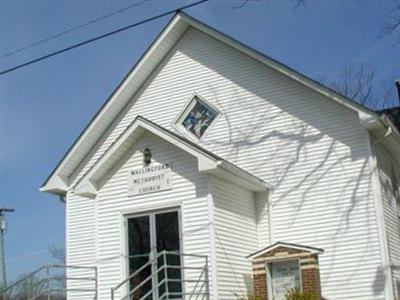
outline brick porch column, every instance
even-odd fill
[[[322,299],[319,269],[318,255],[324,252],[322,249],[280,242],[256,252],[248,257],[252,258],[253,270],[253,295],[261,300],[268,300],[268,287],[267,272],[268,264],[279,261],[299,260],[299,270],[301,278],[301,288],[303,292],[311,293],[315,295],[317,299]]]

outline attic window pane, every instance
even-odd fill
[[[197,97],[194,97],[193,101],[195,102],[193,106],[184,118],[182,124],[184,128],[200,139],[204,134],[219,113]]]

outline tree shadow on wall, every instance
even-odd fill
[[[265,84],[254,84],[254,80],[243,80],[246,76],[239,72],[234,72],[235,66],[223,63],[221,57],[210,55],[206,61],[199,53],[187,52],[185,54],[223,76],[239,86],[231,92],[230,100],[226,100],[226,89],[220,89],[218,81],[207,84],[213,102],[224,112],[207,138],[202,144],[210,150],[272,184],[275,188],[272,198],[273,208],[288,206],[292,216],[284,226],[289,232],[305,221],[304,215],[309,213],[310,206],[321,210],[321,202],[310,200],[325,194],[327,214],[333,211],[329,224],[333,229],[325,225],[321,216],[316,216],[314,229],[316,233],[310,232],[306,238],[297,237],[298,241],[325,247],[328,258],[321,257],[324,279],[329,280],[334,273],[334,267],[342,261],[341,255],[345,252],[343,245],[358,250],[352,262],[356,266],[351,273],[343,277],[338,285],[345,285],[361,272],[370,252],[376,250],[374,240],[375,232],[370,232],[375,225],[375,217],[371,209],[370,172],[367,156],[366,134],[359,126],[357,115],[288,78],[270,71],[260,72],[261,79]],[[270,82],[280,82],[282,88],[290,83],[294,89],[282,89],[277,92],[278,86]],[[355,218],[362,228],[360,236],[350,237],[356,233]],[[224,137],[212,133],[223,131],[223,127],[227,127]],[[245,123],[240,116],[247,116]],[[259,64],[253,61],[248,64]],[[315,221],[308,218],[307,222]]]

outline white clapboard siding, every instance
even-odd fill
[[[226,181],[212,177],[212,194],[215,210],[214,215],[214,219],[216,247],[216,258],[218,286],[218,299],[223,300],[235,299],[239,296],[244,297],[252,293],[252,280],[251,273],[252,269],[251,260],[245,257],[258,250],[256,221],[255,202],[254,194],[235,185]]]
[[[157,59],[164,57],[170,48],[175,42],[180,34],[185,31],[186,27],[183,23],[174,23],[174,30],[163,32],[158,38],[160,39],[153,49],[145,54],[139,63],[135,67],[135,71],[129,74],[128,78],[126,78],[121,86],[122,89],[118,90],[113,96],[117,101],[109,101],[106,105],[107,109],[101,113],[101,119],[97,122],[91,124],[80,140],[87,147],[91,147],[95,145],[98,137],[107,129],[108,125],[114,118],[118,118],[119,109],[119,105],[128,103],[134,90],[143,84],[143,83],[150,74],[153,68],[157,66],[159,60]],[[81,151],[76,151],[69,158],[69,164],[62,169],[66,174],[70,174],[81,162],[85,157],[85,153]],[[87,132],[93,133],[86,136]]]
[[[96,266],[95,262],[96,258],[95,219],[95,200],[84,198],[68,193],[67,197],[66,206],[67,211],[66,216],[67,220],[66,233],[67,261],[67,265],[72,266],[81,266],[92,267]],[[67,269],[67,276],[70,278],[95,278],[93,271],[86,269],[72,269]],[[92,281],[68,280],[68,289],[94,289],[96,284]],[[93,299],[94,293],[68,292],[68,300]]]
[[[378,162],[379,177],[380,181],[385,221],[385,226],[388,243],[390,261],[392,265],[393,286],[396,292],[396,286],[400,286],[400,228],[399,219],[397,215],[396,199],[393,192],[393,188],[391,180],[391,171],[393,167],[399,180],[400,176],[400,167],[382,145],[380,143],[376,148],[376,154]]]
[[[182,220],[183,252],[210,256],[208,206],[207,196],[208,192],[206,178],[198,173],[196,160],[174,146],[146,132],[134,146],[132,156],[120,166],[101,189],[97,197],[98,205],[97,225],[99,270],[99,299],[110,299],[110,288],[115,286],[126,277],[123,265],[124,259],[108,259],[123,253],[124,245],[124,232],[121,228],[122,214],[137,213],[152,209],[180,206]],[[142,150],[147,147],[151,150],[154,163],[167,163],[172,165],[173,175],[173,190],[142,195],[128,196],[127,179],[128,170],[143,167],[143,159]]]
[[[258,244],[258,248],[261,249],[271,245],[270,237],[272,233],[270,229],[270,223],[271,221],[269,215],[270,211],[269,210],[269,204],[268,197],[269,193],[263,192],[259,192],[255,194],[255,198],[256,202],[255,201],[256,217],[257,226]]]
[[[75,182],[93,164],[123,130],[139,115],[180,134],[172,125],[192,94],[196,92],[218,108],[222,114],[200,145],[260,177],[275,186],[271,196],[272,242],[280,241],[298,243],[323,248],[325,252],[320,259],[322,286],[324,296],[329,299],[383,299],[384,287],[378,241],[378,232],[370,181],[365,131],[360,125],[356,114],[314,92],[230,47],[194,29],[189,29],[138,92],[95,149],[82,171],[75,176]],[[123,196],[114,194],[116,190],[114,186],[107,195],[116,202],[110,208],[123,204]],[[112,271],[109,276],[115,281],[117,276]],[[99,205],[104,202],[99,194]],[[107,226],[114,226],[110,220]]]

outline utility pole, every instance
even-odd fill
[[[16,211],[12,208],[10,208],[0,207],[0,252],[1,258],[0,263],[2,264],[1,269],[2,273],[3,289],[6,289],[7,287],[6,267],[5,262],[5,256],[4,241],[4,237],[6,229],[5,213],[10,213]]]

